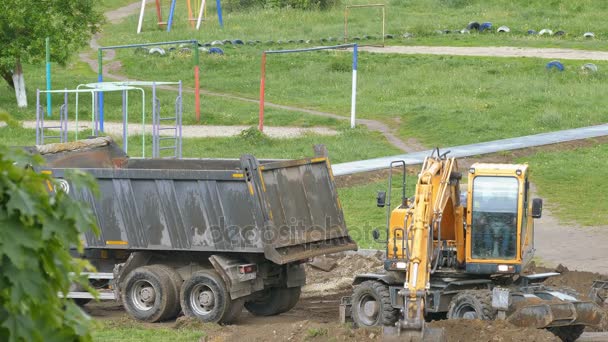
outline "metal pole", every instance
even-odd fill
[[[221,0],[216,0],[216,2],[218,17],[219,24],[222,28],[223,26],[223,21],[221,5]]]
[[[98,104],[98,115],[99,127],[96,127],[96,135],[98,134],[97,130],[104,132],[104,96],[103,92],[97,92]],[[103,66],[102,64],[103,52],[100,47],[98,50],[98,82],[103,82]]]
[[[51,75],[50,52],[50,39],[48,36],[45,40],[46,48],[45,46],[46,54],[46,87],[47,91],[51,91]],[[51,111],[52,107],[51,102],[51,93],[47,93],[46,95],[47,99],[47,116],[51,118]]]
[[[175,8],[176,0],[172,0],[169,14],[168,18],[167,27],[167,32],[170,32],[171,30],[173,19]]]
[[[65,88],[66,92],[64,94],[64,106],[63,113],[61,113],[63,117],[60,119],[62,119],[61,128],[62,133],[60,134],[61,138],[60,137],[61,142],[67,142],[68,140],[68,95],[67,88]]]
[[[348,7],[349,6],[345,7],[344,18],[344,41],[346,44],[347,40],[348,33],[347,31],[348,11]]]
[[[204,9],[206,5],[205,0],[201,0],[201,3],[197,19],[196,28],[196,30],[199,30],[200,28],[201,23],[204,11]]]
[[[36,144],[39,145],[40,143],[40,109],[40,91],[38,88],[36,91]],[[44,113],[41,114],[44,115]]]
[[[195,88],[195,108],[196,122],[200,122],[201,117],[200,106],[200,77],[199,56],[198,41],[193,42],[194,48],[194,66]]]
[[[127,119],[128,121],[127,112],[127,100],[126,98],[127,94],[127,90],[123,90],[122,93],[122,105],[123,125],[123,149],[126,154],[127,152],[127,146],[128,142],[127,133]]]
[[[357,81],[358,51],[358,44],[355,44],[353,50],[353,54],[352,77],[352,85],[351,108],[351,128],[355,128],[356,108]]]
[[[137,30],[137,34],[141,33],[143,21],[144,14],[145,10],[146,0],[142,0],[141,5],[140,14],[138,22]]]
[[[179,105],[178,122],[179,128],[178,126],[179,132],[178,153],[178,158],[182,159],[182,120],[183,108],[182,87],[182,82],[180,79],[178,88],[179,96]]]
[[[263,132],[264,120],[264,114],[265,92],[265,76],[266,58],[266,54],[265,51],[262,55],[261,70],[260,90],[259,113],[259,122],[258,129],[262,132]]]
[[[156,114],[157,116],[156,109],[156,84],[154,81],[152,84],[152,157],[155,158],[157,157],[156,150],[156,126]]]

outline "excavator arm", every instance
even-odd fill
[[[408,210],[404,227],[409,227],[406,232],[407,264],[407,268],[404,286],[400,293],[404,298],[404,305],[403,316],[397,324],[397,328],[401,331],[422,334],[424,329],[424,312],[426,291],[430,289],[430,276],[436,269],[442,246],[442,225],[444,212],[456,210],[454,206],[458,204],[459,191],[457,174],[452,172],[457,169],[455,158],[448,158],[438,153],[425,158],[416,186],[414,202]]]

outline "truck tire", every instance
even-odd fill
[[[289,288],[282,289],[282,296],[283,296],[282,300],[283,302],[279,310],[279,314],[287,312],[291,310],[298,303],[301,293],[301,287],[295,287]]]
[[[125,310],[135,319],[148,322],[155,322],[165,320],[171,317],[174,313],[178,304],[175,290],[175,286],[169,275],[162,270],[157,264],[152,266],[145,266],[137,268],[130,272],[125,279],[121,297]]]
[[[467,290],[469,291],[464,291],[454,296],[448,307],[447,319],[469,319],[492,320],[496,317],[496,311],[492,306],[492,293],[488,290]]]
[[[179,297],[182,284],[183,284],[183,279],[176,270],[168,266],[164,265],[157,264],[149,266],[149,267],[158,272],[162,272],[166,274],[170,279],[174,289],[174,296],[170,299],[173,304],[174,309],[168,313],[164,319],[165,320],[173,319],[177,317],[181,310],[180,301],[180,297]]]
[[[245,307],[249,312],[255,316],[271,316],[280,314],[291,310],[297,303],[301,293],[301,287],[287,288],[271,287],[260,292],[255,299],[246,302]]]
[[[378,281],[372,280],[367,280],[356,286],[351,299],[352,305],[352,318],[359,327],[384,326],[392,326],[398,320],[398,311],[391,304],[391,300],[388,286]]]
[[[585,327],[584,325],[574,325],[570,326],[566,326],[549,328],[547,329],[564,342],[573,342],[577,340],[581,336],[584,331]]]
[[[240,315],[242,311],[244,303],[243,299],[232,300],[226,287],[224,282],[216,271],[209,270],[203,270],[193,274],[192,277],[184,282],[181,288],[180,295],[180,301],[183,312],[188,317],[193,317],[205,322],[221,323],[226,324],[234,322]]]
[[[84,292],[87,290],[81,285],[76,283],[72,283],[69,288],[69,292]],[[85,305],[91,301],[91,299],[87,298],[73,298],[74,303],[80,307],[84,307]]]

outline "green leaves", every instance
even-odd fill
[[[80,235],[90,230],[97,231],[90,209],[73,200],[63,192],[50,192],[48,188],[54,181],[48,175],[36,173],[32,167],[39,167],[39,160],[19,150],[11,150],[0,146],[0,341],[61,341],[72,340],[87,341],[91,339],[89,332],[91,321],[71,300],[58,297],[59,292],[66,295],[72,282],[81,283],[88,289],[88,280],[80,272],[93,269],[87,261],[73,258],[70,253],[70,248],[82,249]],[[83,186],[95,189],[94,181],[81,172],[65,176],[74,190]]]

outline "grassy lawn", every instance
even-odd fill
[[[608,102],[604,95],[608,89],[607,77],[601,70],[608,70],[608,62],[597,62],[600,73],[589,75],[579,71],[583,61],[567,62],[565,72],[548,72],[545,68],[546,60],[530,58],[486,58],[445,56],[362,54],[360,58],[357,107],[358,117],[377,119],[385,122],[396,129],[402,138],[414,137],[428,146],[450,146],[604,123],[608,118],[608,114],[603,110]],[[267,101],[324,110],[347,116],[350,111],[351,56],[344,52],[316,52],[296,55],[273,55],[268,58],[266,93]],[[226,55],[218,57],[205,55],[202,59],[202,87],[220,92],[232,93],[256,99],[259,91],[259,66],[261,55],[256,47],[226,47]],[[179,66],[172,58],[147,56],[148,61],[142,64],[133,52],[124,51],[120,54],[126,73],[148,79],[155,77],[165,79],[177,77],[191,83],[190,70]]]
[[[210,125],[258,125],[258,104],[249,102],[237,101],[221,97],[201,95],[201,124]],[[20,109],[16,106],[14,92],[4,81],[0,82],[0,108],[11,113],[14,118],[20,120],[35,120],[36,89],[46,90],[45,74],[43,65],[24,65],[29,105],[28,109]],[[296,126],[305,127],[322,126],[338,128],[347,126],[349,122],[297,112],[273,108],[266,108],[265,125],[272,126]],[[86,63],[74,61],[65,67],[54,65],[52,77],[53,89],[73,89],[80,84],[95,82],[97,77]],[[105,94],[105,116],[107,121],[122,121],[122,96],[119,91]],[[142,103],[140,92],[134,91],[129,93],[128,108],[130,122],[141,123]],[[157,94],[161,103],[161,112],[163,116],[170,116],[175,111],[173,106],[177,93],[177,88],[173,91],[160,89]],[[183,124],[196,124],[194,105],[194,93],[183,91]],[[87,94],[79,94],[79,120],[91,120],[91,96]],[[58,118],[59,107],[63,102],[63,94],[52,94],[54,120]],[[151,88],[144,88],[146,95],[146,122],[151,123]],[[70,94],[68,101],[69,120],[75,120],[75,94]],[[46,109],[46,94],[41,94],[41,103]],[[162,80],[178,81],[178,78],[168,76]],[[185,75],[184,81],[191,76]]]
[[[608,31],[608,26],[603,15],[608,7],[606,2],[594,0],[545,2],[538,0],[529,1],[517,0],[494,2],[478,0],[390,0],[386,3],[386,32],[401,36],[404,32],[414,33],[414,38],[406,40],[400,39],[387,40],[386,44],[489,46],[496,45],[550,47],[563,47],[606,50],[605,37],[599,33]],[[187,7],[183,4],[178,4],[172,30],[169,34],[156,25],[155,7],[150,3],[144,18],[143,33],[135,38],[138,14],[132,16],[122,25],[106,29],[114,42],[155,41],[167,41],[186,37],[207,41],[219,39],[267,40],[312,39],[318,42],[322,38],[343,37],[344,5],[355,4],[370,4],[368,0],[345,0],[338,7],[325,11],[305,11],[290,9],[271,9],[255,8],[243,9],[231,8],[227,3],[223,4],[224,28],[219,26],[214,2],[208,2],[208,20],[204,22],[200,31],[191,30],[186,19]],[[349,37],[371,35],[379,38],[381,34],[381,23],[380,8],[354,9],[349,12]],[[481,34],[460,35],[456,34],[443,35],[437,34],[437,30],[458,30],[463,28],[471,21],[492,22],[495,29],[502,25],[508,25],[512,31],[508,34],[497,34],[495,30]],[[526,35],[529,28],[538,31],[546,27],[554,31],[565,30],[566,36],[541,37]],[[596,32],[596,40],[587,40],[581,36],[588,31]],[[168,1],[163,10],[168,13]],[[372,40],[375,44],[380,40]]]
[[[141,326],[142,327],[106,328],[93,331],[93,341],[120,342],[135,341],[160,342],[168,341],[181,342],[187,342],[198,341],[205,336],[205,333],[201,331],[193,329],[181,329],[177,330],[168,328],[156,328],[152,329]]]
[[[527,161],[530,165],[532,172],[531,179],[536,184],[539,194],[543,197],[548,199],[549,207],[558,218],[565,222],[591,226],[596,225],[606,225],[608,221],[608,196],[603,186],[605,182],[605,170],[608,166],[608,145],[602,144],[592,147],[587,147],[557,152],[543,152],[527,157],[519,162]]]
[[[332,163],[337,163],[372,158],[400,153],[400,151],[390,145],[380,134],[362,129],[348,129],[335,136],[325,136],[310,134],[291,139],[276,139],[263,136],[239,136],[224,138],[188,138],[183,140],[183,157],[188,158],[238,158],[243,154],[249,153],[259,158],[294,159],[313,156],[313,144],[325,144],[329,151]],[[30,146],[35,144],[35,131],[31,129],[26,129],[16,126],[0,127],[0,144],[12,146]],[[141,136],[129,137],[129,154],[134,157],[142,157],[142,145]],[[151,156],[151,136],[146,136],[146,158]],[[122,146],[121,137],[114,137],[118,143]],[[74,135],[70,134],[69,140],[73,139]]]

